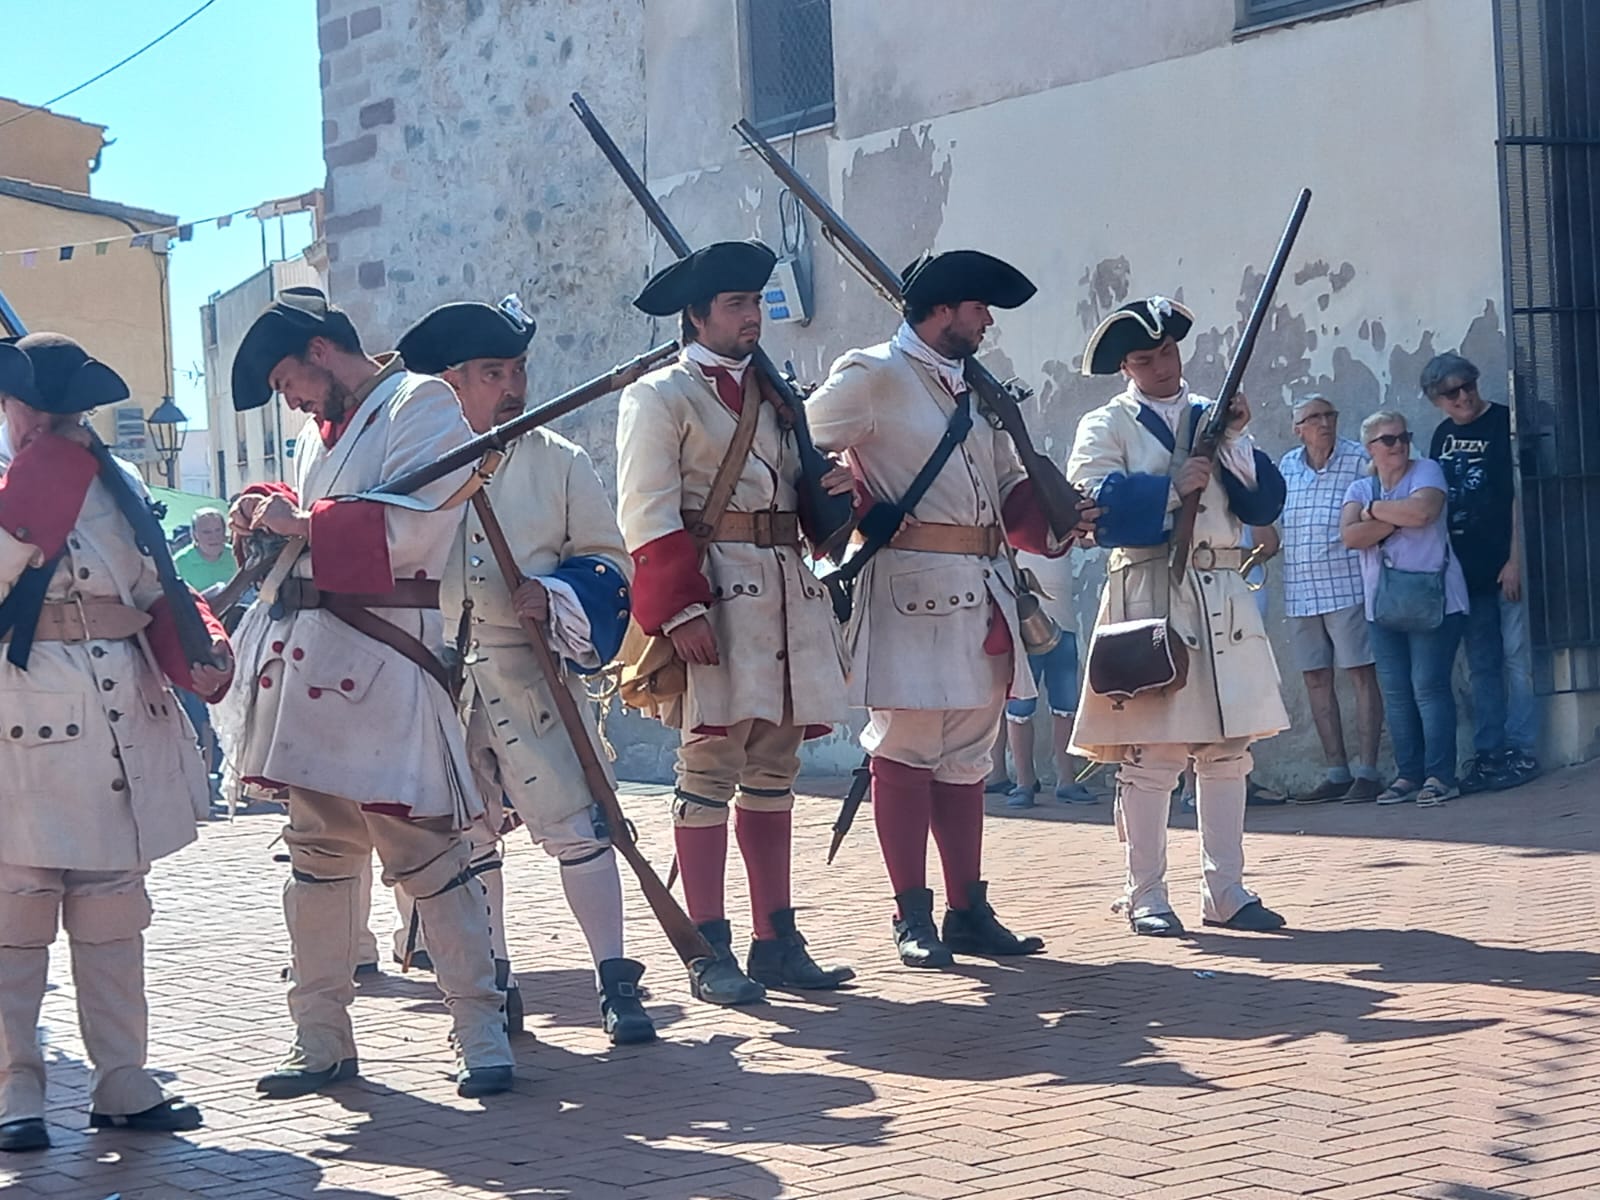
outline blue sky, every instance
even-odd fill
[[[322,185],[321,117],[315,0],[219,0],[184,28],[131,63],[57,105],[59,111],[105,127],[111,144],[90,184],[95,196],[197,220]],[[202,0],[0,0],[0,20],[6,51],[0,94],[25,103],[40,104],[103,70],[197,9]],[[189,243],[173,243],[170,264],[176,400],[196,429],[205,422],[204,381],[183,375],[202,364],[198,308],[213,293],[230,287],[261,267],[261,222],[238,218],[228,229],[198,228]],[[303,216],[285,221],[288,251],[292,255],[309,241],[309,221]],[[267,223],[269,253],[278,256],[278,222]]]

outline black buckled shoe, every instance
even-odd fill
[[[524,1034],[524,1008],[520,990],[511,973],[511,963],[505,959],[495,959],[495,985],[503,994],[508,1037]]]
[[[1287,919],[1267,908],[1258,900],[1251,900],[1226,921],[1217,921],[1207,918],[1203,922],[1205,926],[1224,928],[1238,931],[1257,932],[1273,932],[1285,927]]]
[[[717,1005],[734,1006],[758,1003],[766,999],[766,989],[759,983],[749,978],[741,969],[731,950],[731,927],[726,919],[699,923],[699,930],[712,947],[713,957],[694,960],[689,966],[691,992],[698,999]]]
[[[1130,918],[1130,925],[1134,934],[1157,937],[1181,937],[1186,933],[1181,921],[1175,913],[1167,911],[1147,914]]]
[[[295,1098],[321,1091],[330,1086],[356,1078],[359,1073],[358,1059],[353,1056],[338,1061],[328,1068],[317,1070],[302,1067],[286,1066],[264,1076],[256,1083],[256,1089],[264,1098],[281,1099]]]
[[[908,967],[937,969],[952,966],[954,961],[951,951],[940,938],[932,917],[933,895],[931,889],[921,888],[906,891],[895,896],[899,916],[893,922],[894,937],[901,961]]]
[[[504,1093],[512,1090],[514,1079],[513,1067],[505,1065],[464,1067],[457,1074],[457,1095],[466,1098],[477,1098]]]
[[[600,961],[597,968],[599,979],[599,1005],[604,1029],[613,1045],[641,1044],[655,1040],[657,1035],[654,1024],[642,1004],[639,983],[645,969],[642,963],[624,958]]]
[[[91,1111],[89,1121],[91,1129],[114,1128],[145,1132],[184,1132],[200,1128],[203,1122],[201,1111],[196,1106],[182,1102],[181,1097],[171,1097],[145,1110],[131,1114],[109,1114]]]
[[[1044,941],[1037,937],[1018,937],[999,922],[987,900],[987,882],[979,880],[969,883],[967,888],[969,907],[965,909],[947,909],[943,917],[941,939],[952,953],[965,955],[1003,957],[1035,954],[1044,951]]]
[[[790,907],[772,912],[770,919],[778,936],[774,939],[752,941],[747,958],[746,972],[750,978],[768,987],[784,989],[813,990],[834,990],[855,977],[855,971],[848,966],[824,967],[817,964],[806,949],[807,941],[796,929],[794,908]]]
[[[22,1152],[48,1149],[52,1145],[44,1118],[25,1118],[0,1124],[0,1152]]]

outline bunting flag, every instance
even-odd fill
[[[8,259],[17,259],[23,268],[35,268],[42,253],[47,262],[70,263],[80,249],[87,253],[91,247],[95,257],[105,256],[114,245],[133,249],[148,249],[158,254],[167,252],[172,241],[185,242],[191,241],[197,228],[211,226],[220,229],[228,228],[236,217],[246,216],[263,221],[303,212],[320,210],[322,196],[319,188],[298,195],[286,197],[196,221],[187,221],[158,229],[62,245],[0,250],[0,266]]]

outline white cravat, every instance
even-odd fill
[[[697,341],[689,344],[683,351],[683,357],[699,366],[709,368],[713,367],[728,370],[736,384],[742,385],[743,376],[751,361],[749,356],[742,359],[736,359],[716,353]]]
[[[962,361],[943,356],[924,342],[907,322],[902,322],[891,340],[891,344],[909,357],[931,368],[952,396],[958,396],[969,389]]]
[[[1253,439],[1248,432],[1241,431],[1236,435],[1231,432],[1225,434],[1218,452],[1218,461],[1250,489],[1257,487]],[[1173,397],[1159,399],[1148,396],[1130,381],[1126,392],[1131,399],[1148,407],[1163,419],[1176,438],[1179,422],[1191,402],[1189,386],[1186,381],[1181,384],[1179,392]]]

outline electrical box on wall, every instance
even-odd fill
[[[812,296],[810,275],[809,246],[802,246],[799,254],[782,256],[776,263],[762,294],[765,321],[772,323],[798,323],[804,325],[809,323]]]

